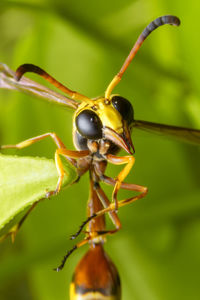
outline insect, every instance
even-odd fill
[[[45,194],[47,198],[59,192],[61,188],[62,181],[64,176],[64,171],[60,157],[61,154],[76,167],[79,177],[81,177],[85,172],[89,171],[92,191],[100,201],[102,205],[100,209],[90,213],[87,219],[72,238],[74,238],[78,236],[86,224],[108,213],[115,227],[113,230],[102,230],[98,228],[96,231],[91,230],[84,240],[67,253],[57,271],[62,269],[68,256],[76,249],[87,243],[95,243],[95,240],[99,241],[107,235],[115,234],[121,227],[121,223],[118,217],[117,212],[118,208],[124,206],[144,197],[147,193],[147,187],[124,182],[125,179],[131,170],[135,162],[134,153],[134,147],[131,138],[131,131],[133,127],[174,136],[185,141],[200,144],[200,130],[191,129],[134,120],[134,113],[132,105],[129,101],[120,95],[112,94],[113,90],[120,81],[124,73],[144,41],[152,31],[161,26],[167,24],[179,26],[181,21],[175,16],[168,15],[157,18],[146,27],[137,40],[125,61],[120,70],[110,83],[107,88],[104,96],[95,99],[91,99],[77,92],[71,90],[59,82],[43,70],[35,65],[29,64],[20,65],[13,77],[12,72],[5,68],[5,73],[9,79],[9,84],[14,88],[35,94],[48,100],[74,109],[73,126],[73,139],[76,151],[68,150],[58,136],[52,132],[28,139],[15,145],[6,145],[1,147],[2,149],[13,148],[20,149],[51,136],[57,147],[55,154],[55,161],[59,176],[56,189]],[[39,75],[70,96],[70,98],[65,97],[46,88],[28,79],[21,76],[28,72],[32,72]],[[125,165],[115,179],[107,176],[105,172],[108,163],[116,165]],[[139,193],[138,194],[122,200],[118,200],[118,193],[120,189],[125,189]],[[100,181],[113,186],[112,201],[109,200],[100,185]],[[117,155],[121,148],[129,155],[123,156]]]

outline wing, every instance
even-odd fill
[[[135,120],[132,125],[132,127],[136,128],[153,133],[164,135],[174,138],[175,138],[184,142],[200,145],[200,130],[193,129],[181,127],[167,125],[156,123],[149,122],[145,121]]]
[[[79,104],[75,101],[42,85],[25,77],[24,77],[19,81],[18,82],[15,78],[15,72],[11,70],[8,66],[2,63],[0,63],[0,88],[22,91],[29,94],[37,96],[46,100],[52,103],[58,104],[63,106],[68,107],[75,109],[77,109],[78,105]]]

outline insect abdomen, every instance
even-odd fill
[[[101,243],[96,245],[92,246],[86,254],[81,260],[77,266],[74,274],[70,288],[70,300],[121,300],[121,291],[120,280],[118,272],[115,266],[105,252]]]

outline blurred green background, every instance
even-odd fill
[[[142,47],[115,91],[132,101],[135,109],[135,118],[138,119],[188,127],[200,128],[200,61],[199,19],[200,2],[196,0],[187,1],[155,0],[124,1],[116,0],[105,1],[29,0],[1,0],[0,5],[0,60],[14,69],[23,63],[33,63],[40,66],[69,87],[91,97],[102,95],[112,78],[120,68],[124,60],[142,29],[156,17],[166,14],[175,14],[183,21],[179,28],[164,26],[152,34]],[[123,227],[119,233],[107,239],[106,249],[118,268],[121,277],[123,300],[147,300],[200,299],[199,273],[200,267],[200,148],[145,133],[133,131],[132,137],[136,152],[136,163],[127,181],[149,187],[148,197],[118,211]],[[68,290],[74,268],[87,249],[87,245],[74,253],[68,261],[63,271],[58,273],[52,271],[60,262],[61,258],[73,244],[69,239],[70,234],[74,233],[85,218],[86,206],[88,194],[88,176],[86,175],[75,185],[61,192],[58,196],[40,203],[30,216],[19,233],[14,244],[7,240],[0,246],[0,299],[40,300],[69,299]],[[56,131],[68,148],[73,149],[71,132],[72,128],[72,112],[18,92],[0,91],[0,144],[14,143],[50,131]],[[18,152],[21,155],[53,157],[55,147],[50,139]],[[120,169],[115,167],[108,170],[108,174],[115,176]],[[36,74],[29,77],[44,83]],[[120,192],[121,197],[131,194]],[[109,196],[112,190],[105,188]]]

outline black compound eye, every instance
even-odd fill
[[[123,120],[127,121],[128,125],[129,124],[133,122],[134,114],[132,104],[126,99],[120,96],[113,96],[112,99],[112,104],[115,108],[120,114],[121,115]]]
[[[99,118],[93,111],[89,110],[83,110],[76,118],[76,125],[77,129],[81,135],[89,139],[98,139],[102,138],[102,124]]]

